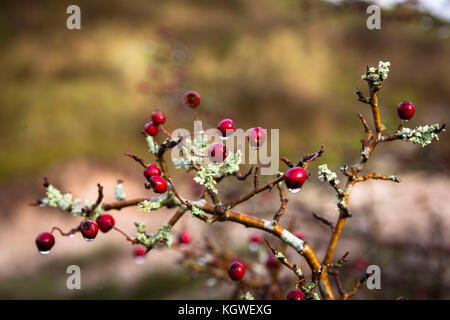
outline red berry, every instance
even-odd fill
[[[158,176],[154,176],[150,178],[150,183],[155,193],[165,193],[167,190],[167,184],[166,180],[162,177]]]
[[[278,260],[274,255],[270,254],[266,262],[266,267],[269,269],[275,269],[278,265]]]
[[[151,136],[155,136],[159,133],[159,129],[158,125],[153,123],[154,122],[147,122],[144,128],[146,133]]]
[[[285,176],[285,180],[286,186],[290,189],[295,190],[300,189],[303,185],[307,178],[307,174],[305,170],[303,168],[299,167],[293,167],[286,171]]]
[[[250,242],[254,243],[258,243],[258,244],[262,242],[262,237],[258,234],[254,233],[256,234],[252,234],[250,238]]]
[[[366,270],[369,265],[369,263],[367,259],[363,257],[359,257],[354,261],[352,265],[352,269],[358,272],[361,272],[366,271]]]
[[[287,296],[287,300],[304,300],[305,298],[305,297],[304,293],[300,290],[291,290]]]
[[[303,232],[299,231],[294,234],[294,235],[301,240],[304,240],[305,237]]]
[[[179,236],[178,241],[179,239],[179,243],[184,244],[189,244],[191,240],[191,235],[187,232],[182,232]]]
[[[112,229],[114,226],[115,225],[115,221],[112,215],[108,214],[101,214],[97,219],[96,221],[100,230],[105,233]]]
[[[231,263],[230,264],[227,271],[228,271],[228,274],[232,280],[238,281],[239,280],[244,276],[245,272],[245,268],[243,264],[237,261],[235,261]]]
[[[255,127],[248,130],[248,138],[250,146],[255,150],[259,149],[264,143],[266,139],[266,134],[263,128],[259,127]]]
[[[234,124],[232,120],[230,119],[223,119],[225,120],[221,120],[218,124],[218,129],[221,133],[223,137],[226,137],[232,134],[235,130]]]
[[[141,257],[145,255],[147,251],[147,248],[145,246],[141,245],[137,245],[135,249],[134,254],[137,257]]]
[[[152,121],[155,125],[160,125],[165,123],[166,121],[166,117],[162,111],[158,110],[157,110],[153,112],[152,113],[152,117],[151,115]]]
[[[216,143],[212,145],[211,145],[209,149],[209,156],[210,160],[214,163],[219,163],[223,162],[226,158],[228,154],[227,150],[225,145],[221,143]]]
[[[54,246],[55,242],[54,236],[50,233],[48,232],[44,232],[40,234],[36,238],[35,242],[38,249],[41,254],[45,254],[49,253],[52,247]]]
[[[98,225],[95,221],[89,220],[85,220],[87,221],[82,222],[81,227],[81,232],[86,241],[92,241],[97,236],[98,232]]]
[[[190,91],[186,93],[184,98],[185,102],[188,106],[192,108],[196,108],[200,103],[200,96],[197,92],[193,91]]]
[[[412,118],[415,112],[415,109],[412,103],[408,101],[403,101],[398,105],[397,110],[399,116],[401,120],[408,120]]]
[[[144,176],[149,180],[154,176],[159,176],[161,175],[161,171],[159,167],[153,164],[149,164],[145,170],[144,171]]]

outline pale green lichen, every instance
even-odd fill
[[[241,150],[237,150],[236,153],[229,152],[228,156],[227,157],[224,161],[224,165],[220,172],[219,176],[222,177],[235,174],[235,173],[239,171],[239,165],[241,164],[242,160],[242,154]]]
[[[323,164],[318,167],[319,171],[318,173],[320,181],[332,183],[333,185],[337,185],[340,182],[338,178],[337,179],[337,174],[328,169],[327,164]]]
[[[195,216],[200,217],[205,215],[205,212],[196,206],[193,205],[191,209],[191,212],[193,216]]]
[[[192,170],[194,167],[194,165],[198,165],[203,163],[204,161],[203,157],[207,154],[208,140],[207,136],[204,134],[199,134],[192,139],[190,136],[184,138],[183,143],[181,146],[180,154],[181,153],[180,157],[172,158],[176,168],[182,168],[188,171]]]
[[[368,69],[362,76],[362,80],[366,80],[370,82],[374,85],[381,85],[384,80],[388,78],[388,77],[390,62],[386,62],[380,61],[379,62],[378,68],[372,67],[368,68]]]
[[[125,200],[126,199],[126,195],[124,191],[123,184],[122,182],[118,182],[115,187],[114,191],[115,199],[119,201]]]
[[[156,210],[162,207],[164,202],[164,197],[155,197],[150,200],[152,201],[145,200],[139,203],[138,205],[138,209],[145,212],[149,212],[152,210]]]
[[[137,233],[135,238],[138,242],[151,249],[163,241],[169,248],[171,246],[172,242],[171,225],[166,225],[162,226],[156,233],[150,234],[145,231],[146,227],[144,223],[135,222],[137,229]]]
[[[49,185],[46,190],[46,197],[40,200],[41,205],[54,207],[70,213],[76,216],[86,216],[86,209],[90,208],[93,205],[88,200],[84,200],[84,204],[82,200],[77,198],[73,199],[72,193],[67,193],[63,194],[56,188],[51,185]],[[101,209],[101,205],[100,208],[96,208],[98,212]]]
[[[200,184],[205,186],[208,190],[216,194],[218,193],[217,188],[216,190],[215,186],[217,183],[216,179],[214,178],[218,177],[221,165],[211,164],[206,164],[201,166],[199,170],[197,172],[195,178],[194,176],[194,181]]]
[[[159,150],[159,146],[158,145],[154,140],[152,136],[146,136],[145,140],[146,140],[149,150],[149,152],[156,155],[157,154]]]
[[[240,299],[243,300],[254,300],[254,298],[252,294],[248,291],[245,293],[247,294],[241,295]]]
[[[419,144],[423,147],[432,143],[433,140],[440,140],[437,132],[440,128],[439,124],[434,124],[432,125],[428,125],[416,127],[415,129],[412,129],[404,127],[397,131],[397,135],[404,140],[411,142],[415,144]]]

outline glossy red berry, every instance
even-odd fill
[[[150,183],[155,193],[165,193],[167,190],[167,184],[166,180],[162,177],[158,176],[152,176],[150,180]]]
[[[145,177],[149,180],[154,176],[161,176],[161,171],[159,167],[153,164],[149,164],[145,170],[144,169],[144,173],[143,171]]]
[[[307,178],[307,173],[303,168],[299,167],[295,167],[291,168],[285,172],[285,182],[287,187],[291,190],[299,190],[303,185]]]
[[[260,127],[255,127],[248,130],[248,138],[250,146],[255,150],[259,149],[264,143],[266,139],[266,134],[264,129]]]
[[[219,163],[223,162],[226,158],[228,154],[227,150],[225,145],[221,143],[216,143],[212,145],[211,145],[209,149],[209,156],[210,160],[214,163]]]
[[[47,232],[42,232],[44,233],[39,234],[36,239],[35,241],[38,249],[41,254],[48,254],[55,243],[55,239],[53,235],[51,233]]]
[[[237,261],[235,261],[231,263],[230,264],[227,271],[228,271],[228,274],[232,280],[237,281],[239,281],[244,276],[245,272],[245,268],[243,264]]]
[[[234,133],[235,129],[235,127],[233,121],[230,119],[223,119],[225,120],[221,120],[218,124],[218,129],[221,133],[223,137],[227,137]]]
[[[81,232],[86,241],[92,241],[97,236],[98,232],[98,225],[95,221],[89,220],[85,220],[87,221],[82,222],[81,227]]]
[[[200,103],[200,96],[197,92],[193,91],[190,91],[186,93],[184,98],[185,102],[188,106],[192,108],[196,108]]]
[[[105,233],[112,229],[114,226],[115,225],[115,221],[112,215],[108,214],[101,214],[97,219],[96,221],[100,230]]]
[[[153,112],[152,113],[152,117],[151,115],[152,121],[155,125],[160,125],[165,123],[166,121],[166,117],[162,111],[158,110],[157,110]]]
[[[291,290],[287,296],[287,300],[304,300],[305,298],[305,297],[304,293],[300,290]]]
[[[147,122],[145,125],[144,129],[147,134],[151,136],[155,136],[159,133],[159,129],[158,125],[157,125],[152,122]]]
[[[145,246],[141,245],[137,245],[135,248],[134,253],[135,257],[142,257],[146,254],[147,250],[147,248]]]
[[[189,244],[191,240],[191,235],[187,232],[186,231],[181,233],[180,233],[178,238],[179,242],[179,243],[184,244]]]
[[[266,267],[269,269],[275,269],[278,265],[278,260],[274,255],[270,254],[266,262]]]
[[[398,105],[397,110],[399,116],[401,120],[410,120],[413,116],[415,112],[415,109],[412,103],[408,101],[403,101]]]
[[[262,242],[262,236],[256,233],[250,236],[250,242],[252,243],[256,243],[258,244]]]

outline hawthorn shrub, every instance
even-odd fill
[[[339,271],[347,259],[348,253],[336,260],[334,254],[344,226],[347,220],[352,217],[349,207],[352,190],[356,184],[372,179],[389,181],[397,183],[401,181],[397,176],[374,173],[362,173],[376,147],[383,143],[401,140],[425,147],[439,138],[438,134],[444,131],[445,124],[438,124],[419,126],[413,129],[405,127],[406,122],[415,115],[415,107],[410,101],[401,101],[396,109],[402,124],[392,133],[385,133],[386,129],[381,121],[378,95],[388,75],[390,63],[380,61],[378,67],[368,67],[362,78],[368,85],[369,95],[365,96],[359,88],[354,90],[358,100],[372,108],[373,128],[362,115],[358,114],[364,130],[361,146],[360,158],[355,164],[342,166],[339,170],[344,179],[340,181],[338,174],[330,170],[326,164],[318,165],[317,172],[319,180],[330,185],[336,193],[338,215],[336,223],[314,213],[314,218],[330,227],[331,235],[325,256],[320,260],[310,243],[304,240],[303,234],[292,232],[280,222],[285,213],[288,203],[285,193],[285,188],[296,194],[312,176],[311,164],[324,153],[323,145],[317,152],[306,155],[294,162],[286,158],[280,158],[286,166],[285,172],[278,172],[269,183],[259,186],[260,163],[253,164],[248,172],[241,173],[242,156],[239,150],[228,150],[224,143],[210,143],[210,138],[203,130],[194,136],[174,136],[164,127],[167,117],[160,109],[152,113],[150,122],[145,123],[143,133],[151,155],[155,156],[155,163],[146,163],[140,156],[124,153],[143,166],[144,187],[159,195],[137,198],[128,198],[124,191],[123,182],[119,180],[115,188],[116,201],[109,203],[103,202],[103,187],[98,183],[98,197],[94,203],[75,198],[69,193],[62,193],[44,178],[46,196],[35,204],[42,206],[50,206],[80,217],[81,223],[66,233],[56,226],[36,238],[37,249],[43,254],[48,254],[55,243],[54,231],[65,237],[80,233],[87,241],[93,241],[99,232],[107,233],[113,230],[121,233],[130,244],[135,246],[134,253],[139,263],[153,249],[162,246],[174,247],[183,253],[183,263],[193,270],[209,274],[214,278],[239,283],[233,296],[244,299],[263,298],[286,298],[292,300],[317,299],[334,300],[337,296],[331,285],[330,276],[334,278],[339,297],[344,300],[353,296],[370,275],[366,273],[367,263],[359,270],[363,275],[350,291],[345,290],[339,276]],[[207,239],[194,247],[191,242],[191,234],[185,230],[179,233],[174,241],[173,228],[182,216],[189,211],[194,218],[209,224],[229,221],[260,230],[279,239],[282,248],[276,248],[260,234],[254,233],[248,241],[250,251],[258,251],[265,243],[271,252],[264,266],[270,272],[261,275],[259,262],[241,258],[227,248],[218,246]],[[144,223],[135,222],[136,233],[133,237],[126,234],[116,226],[113,216],[104,212],[117,210],[134,205],[144,213],[165,207],[174,208],[175,212],[166,225],[161,226],[156,233],[148,233]],[[187,199],[178,193],[171,179],[165,156],[173,148],[178,148],[180,157],[173,160],[177,169],[195,172],[194,181],[203,187],[201,197],[195,200]],[[280,206],[270,221],[249,214],[236,211],[235,207],[260,194],[275,188],[279,191]],[[218,186],[225,178],[244,180],[253,175],[254,189],[239,198],[226,202],[221,201]],[[266,143],[266,131],[259,126],[247,130],[248,143],[255,153]],[[270,292],[279,280],[280,265],[290,269],[297,279],[291,286],[291,292],[280,292],[281,286],[275,286],[276,292]],[[306,271],[289,261],[285,254],[287,247],[291,247],[306,260],[310,270]],[[219,122],[217,129],[224,141],[234,134],[236,128],[232,119],[225,119]],[[186,105],[193,109],[195,120],[199,120],[197,110],[202,99],[196,91],[189,91],[184,98]],[[165,139],[159,144],[154,137],[164,135]],[[207,156],[211,161],[206,163],[202,160]]]

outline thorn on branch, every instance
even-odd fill
[[[294,166],[294,165],[291,161],[284,157],[280,159],[282,160],[281,161],[285,163],[289,168],[293,168]]]
[[[321,145],[320,150],[314,153],[309,154],[304,156],[302,160],[297,164],[297,166],[302,167],[306,170],[309,163],[309,162],[314,161],[314,160],[322,155],[324,151],[324,147],[325,146]]]
[[[235,175],[236,176],[238,180],[243,181],[251,174],[254,167],[254,165],[252,165],[247,173],[244,175],[241,174],[239,170]]]
[[[254,190],[257,190],[258,188],[259,173],[260,167],[258,166],[260,165],[256,166],[254,173]]]
[[[365,97],[364,96],[359,88],[357,88],[355,89],[355,93],[358,97],[358,100],[364,103],[369,103],[369,99]]]
[[[280,219],[283,215],[287,207],[288,201],[289,201],[286,197],[285,199],[285,194],[283,188],[279,185],[281,184],[278,184],[276,185],[279,191],[281,205],[280,207],[275,214],[274,218],[272,219],[278,223]]]
[[[137,162],[140,163],[143,168],[146,168],[147,166],[144,162],[142,158],[138,157],[137,155],[126,152],[125,151],[125,156],[127,156],[133,159]]]
[[[327,219],[321,216],[314,212],[312,212],[313,217],[317,219],[318,220],[331,228],[331,230],[334,230],[335,226],[334,227],[334,223]]]
[[[104,196],[103,193],[103,187],[102,185],[98,183],[97,185],[98,189],[98,196],[96,201],[89,209],[89,215],[91,215],[96,208],[100,205],[102,201]]]

